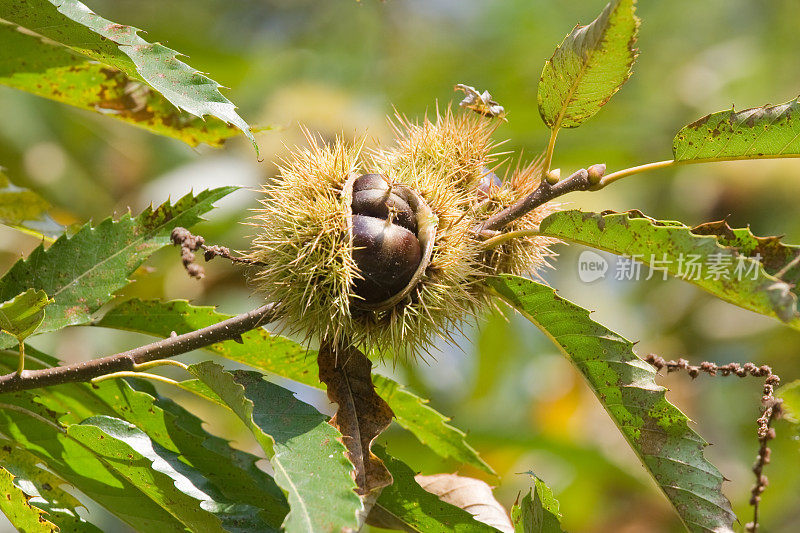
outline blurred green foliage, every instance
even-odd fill
[[[553,0],[394,0],[390,1],[186,0],[88,0],[87,5],[107,18],[146,29],[148,41],[160,41],[190,56],[189,63],[232,89],[225,92],[250,124],[279,128],[257,135],[264,161],[258,162],[244,137],[231,141],[222,150],[196,149],[78,110],[0,86],[0,163],[15,184],[38,191],[54,206],[53,217],[65,225],[141,209],[193,190],[233,183],[253,188],[276,171],[272,162],[290,145],[304,142],[298,123],[325,138],[368,131],[379,141],[390,139],[387,117],[395,112],[417,118],[454,102],[453,84],[464,83],[488,90],[510,112],[497,137],[511,139],[503,148],[532,158],[544,148],[549,133],[537,115],[536,86],[544,61],[576,22],[588,23],[604,5],[603,0],[560,2]],[[496,314],[466,325],[458,347],[445,344],[424,362],[384,361],[385,369],[448,413],[500,475],[499,480],[467,467],[461,471],[498,485],[499,500],[509,509],[519,491],[527,491],[529,469],[549,484],[560,502],[566,531],[680,531],[680,523],[586,386],[545,337],[512,316]],[[670,2],[641,2],[640,55],[631,80],[598,115],[579,129],[561,132],[553,165],[568,171],[602,161],[612,170],[670,157],[672,135],[682,126],[709,112],[787,101],[800,93],[800,64],[796,59],[800,3],[790,0],[674,0]],[[616,281],[610,278],[582,285],[575,269],[580,248],[559,246],[553,269],[541,273],[547,281],[579,304],[596,311],[593,318],[639,343],[639,353],[655,352],[666,358],[767,363],[787,382],[800,377],[797,359],[800,334],[766,318],[723,303],[678,280]],[[794,204],[800,195],[800,161],[790,160],[703,165],[661,171],[624,180],[598,193],[580,193],[564,199],[570,206],[593,210],[637,208],[658,219],[677,219],[691,225],[727,217],[733,227],[750,225],[757,235],[785,234],[787,242],[800,243],[800,221]],[[742,523],[749,521],[750,468],[757,448],[755,432],[761,383],[751,379],[674,376],[663,379],[670,399],[697,422],[696,430],[713,444],[706,455],[731,481],[724,486]],[[223,312],[241,312],[260,303],[247,284],[241,270],[215,260],[201,283],[186,277],[175,250],[165,250],[140,270],[126,296],[192,299],[195,303],[220,305]],[[798,447],[787,424],[779,423],[762,508],[764,531],[800,530]],[[68,362],[105,355],[141,342],[143,337],[78,329],[33,340]],[[232,194],[199,230],[209,242],[245,249],[253,228],[243,225],[258,196],[249,189]],[[452,471],[458,466],[423,453],[412,436],[395,430],[389,451],[424,473]],[[0,227],[0,272],[38,244],[32,237]],[[323,405],[326,400],[305,389],[309,398]]]

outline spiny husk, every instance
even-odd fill
[[[298,149],[279,165],[279,175],[263,187],[262,207],[255,213],[254,224],[260,228],[249,257],[266,264],[253,277],[268,299],[280,303],[290,330],[337,343],[343,338],[374,353],[415,354],[428,350],[436,336],[449,337],[449,332],[488,303],[484,282],[486,277],[501,272],[521,273],[542,266],[550,253],[546,246],[552,241],[541,238],[519,239],[487,252],[472,230],[477,223],[527,194],[538,183],[537,165],[515,170],[501,188],[492,191],[489,199],[481,200],[475,188],[495,162],[495,143],[490,139],[497,123],[471,114],[453,114],[450,110],[416,124],[397,116],[394,125],[396,144],[364,153],[359,142],[354,146],[338,140],[328,146],[312,142],[310,148]],[[360,274],[353,258],[347,231],[349,208],[340,192],[350,173],[377,172],[418,192],[439,219],[431,262],[407,300],[386,311],[365,311],[354,305],[353,282]],[[545,206],[515,222],[509,229],[517,229],[538,223],[552,209]]]

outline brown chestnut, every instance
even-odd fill
[[[355,180],[353,187],[352,212],[356,214],[369,216],[382,219],[387,219],[391,210],[393,221],[409,230],[413,233],[417,233],[417,223],[415,214],[404,195],[403,189],[393,189],[385,178],[377,174],[364,174]]]
[[[395,224],[389,220],[357,214],[352,215],[353,245],[353,256],[362,277],[355,282],[355,293],[369,303],[381,302],[401,291],[411,280],[422,258],[422,253],[419,241],[414,233],[402,226]]]

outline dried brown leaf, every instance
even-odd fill
[[[361,352],[354,347],[336,346],[324,342],[319,350],[318,359],[320,380],[327,385],[329,399],[338,405],[336,413],[329,423],[341,432],[344,444],[348,451],[348,457],[355,467],[354,475],[359,495],[364,496],[375,493],[392,483],[392,477],[380,458],[372,454],[371,447],[375,439],[390,425],[394,414],[386,402],[376,393],[371,377],[372,362]]]
[[[495,499],[490,486],[486,483],[478,479],[450,474],[420,475],[414,477],[420,486],[427,491],[437,496],[443,501],[465,510],[474,516],[476,520],[493,527],[504,533],[514,533],[514,528],[506,511],[500,503]]]

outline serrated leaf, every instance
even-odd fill
[[[779,319],[795,329],[800,329],[800,320],[797,313],[797,296],[786,281],[769,273],[754,254],[759,252],[750,239],[741,249],[731,246],[735,241],[703,233],[677,222],[653,220],[636,211],[624,213],[595,213],[572,210],[552,214],[542,221],[540,228],[542,234],[589,246],[632,258],[689,282],[724,300],[752,311]],[[764,250],[772,262],[783,252]],[[771,271],[776,272],[775,265],[771,263]],[[740,233],[738,238],[746,238]],[[755,257],[748,257],[753,252]]]
[[[93,500],[139,531],[149,533],[184,532],[185,526],[125,478],[119,474],[101,457],[68,435],[58,421],[58,416],[37,402],[32,394],[25,392],[0,394],[0,431],[21,448],[33,454],[51,471]]]
[[[13,525],[20,531],[55,531],[54,526],[63,531],[100,533],[100,529],[80,517],[76,509],[84,505],[61,487],[67,483],[63,479],[39,466],[40,460],[28,452],[17,447],[10,441],[0,438],[0,464],[3,468],[0,474],[3,478],[1,491],[6,494],[6,498],[0,498],[0,506]],[[8,475],[13,479],[9,485]],[[33,517],[37,522],[30,521]]]
[[[223,495],[214,497],[251,506],[247,514],[260,516],[264,522],[255,524],[262,529],[278,529],[288,509],[284,496],[271,477],[255,465],[259,458],[246,452],[234,449],[224,440],[209,434],[202,428],[202,422],[181,407],[168,400],[155,397],[155,391],[149,388],[149,392],[135,390],[124,380],[107,380],[96,384],[70,383],[28,392],[30,398],[47,410],[48,415],[62,425],[75,424],[95,415],[115,416],[134,424],[156,443],[174,453],[180,454],[181,460],[195,468]],[[59,364],[56,359],[30,348],[28,355],[29,368],[48,368]],[[0,358],[0,368],[7,366],[10,370],[15,361],[10,357],[9,363]]]
[[[735,518],[729,502],[722,493],[723,475],[702,455],[707,443],[688,426],[689,418],[666,400],[664,388],[655,384],[655,369],[639,358],[632,350],[633,343],[590,319],[588,311],[560,297],[549,287],[517,276],[502,276],[490,280],[489,285],[505,302],[533,323],[547,335],[582,375],[607,412],[690,531],[731,531]]]
[[[427,400],[419,397],[400,384],[384,376],[373,374],[376,391],[389,405],[394,412],[397,423],[412,433],[424,445],[443,457],[450,458],[494,474],[491,468],[466,441],[466,433],[447,423],[451,420],[430,407]],[[315,353],[284,337],[272,335],[262,328],[242,334],[242,343],[230,341],[211,346],[206,349],[220,356],[317,388],[321,388]],[[232,316],[215,312],[214,308],[193,306],[183,301],[168,302],[129,300],[113,308],[98,322],[99,326],[123,329],[165,337],[173,331],[182,334],[219,322]]]
[[[559,502],[554,497],[551,490],[542,480],[534,476],[534,488],[527,493],[522,499],[514,504],[511,511],[511,516],[515,533],[564,533],[560,524]]]
[[[388,455],[381,447],[376,446],[375,452],[384,462],[394,478],[394,483],[383,490],[368,518],[368,523],[380,527],[404,530],[410,532],[441,533],[450,532],[477,533],[491,532],[497,533],[497,529],[478,521],[467,511],[444,501],[421,487],[415,479],[415,474],[410,467]]]
[[[0,4],[0,18],[12,23],[32,34],[44,37],[82,56],[103,64],[130,77],[147,83],[177,107],[197,117],[210,115],[239,128],[250,140],[257,151],[257,146],[249,125],[235,112],[235,106],[218,91],[221,85],[176,58],[179,53],[158,43],[149,43],[138,35],[139,30],[130,26],[114,23],[99,16],[78,0],[9,0]]]
[[[754,159],[784,157],[800,157],[800,97],[784,104],[776,105],[769,105],[737,111],[733,109],[710,114],[683,128],[677,133],[673,141],[673,156],[676,161],[711,161],[741,159]]]
[[[45,307],[53,302],[44,291],[29,289],[5,302],[0,304],[0,331],[4,331],[13,336],[21,343],[28,337],[33,334],[42,323],[45,317]]]
[[[177,226],[188,227],[202,220],[201,215],[211,210],[215,202],[238,188],[229,186],[201,192],[196,196],[189,193],[173,205],[167,202],[155,209],[149,208],[135,218],[127,214],[116,221],[107,219],[94,228],[88,223],[73,236],[63,235],[47,249],[41,244],[26,259],[18,261],[0,280],[0,301],[6,300],[29,288],[44,290],[55,301],[48,309],[46,318],[39,329],[39,333],[56,330],[69,325],[83,324],[89,321],[92,313],[110,300],[114,292],[129,284],[128,276],[152,253],[169,244],[170,231]],[[8,341],[0,336],[0,348],[9,346]]]
[[[540,114],[545,123],[552,129],[577,127],[598,112],[631,76],[631,68],[637,53],[634,47],[640,21],[635,15],[636,0],[614,0],[608,4],[598,17],[588,26],[577,26],[556,49],[553,56],[545,64],[540,80],[537,96]]]
[[[340,441],[341,434],[326,422],[326,417],[310,406],[300,401],[289,391],[264,380],[260,373],[247,371],[226,372],[220,365],[207,361],[189,367],[189,371],[212,389],[243,422],[267,455],[275,473],[275,481],[286,492],[290,509],[283,526],[288,533],[312,531],[339,531],[344,528],[358,529],[357,515],[363,505],[354,490],[356,485],[351,476],[353,468],[345,456],[346,449]]]
[[[392,483],[391,475],[381,461],[372,451],[372,446],[376,438],[386,430],[391,423],[394,415],[387,403],[376,392],[372,380],[372,362],[361,352],[352,346],[336,346],[325,343],[320,348],[318,355],[318,364],[320,380],[326,384],[328,399],[337,405],[336,412],[329,422],[335,428],[342,434],[342,441],[347,450],[347,457],[355,468],[355,479],[357,486],[357,491],[360,496],[375,495],[384,487]]]
[[[156,134],[174,138],[193,146],[203,143],[220,147],[225,139],[238,135],[240,130],[215,117],[200,118],[182,111],[149,85],[121,71],[58,44],[30,34],[20,32],[15,26],[0,23],[0,84],[106,116],[147,130]]]
[[[120,419],[106,416],[96,416],[67,428],[68,435],[94,452],[132,484],[193,531],[264,531],[270,529],[258,517],[253,507],[222,499],[215,488],[195,469],[181,461],[178,455],[153,442],[146,434],[134,425]]]
[[[0,491],[6,497],[0,498],[0,509],[6,516],[13,527],[20,531],[34,533],[55,533],[60,529],[47,519],[47,513],[31,505],[26,496],[13,482],[14,476],[4,468],[0,468]]]
[[[63,228],[53,220],[47,213],[50,206],[47,201],[35,192],[25,188],[15,186],[0,168],[0,223],[9,226],[37,235],[43,235],[47,237],[54,237],[63,233]],[[2,69],[2,60],[0,56],[0,69]],[[2,25],[0,25],[0,34],[2,31]]]
[[[268,527],[277,530],[286,514],[288,507],[284,496],[271,477],[255,466],[259,458],[251,454],[231,448],[227,442],[206,432],[202,427],[202,422],[177,404],[163,398],[156,399],[153,389],[149,393],[131,388],[124,380],[100,382],[92,391],[98,397],[107,402],[116,416],[133,424],[159,446],[179,455],[184,462],[190,465],[214,486],[215,499],[228,501],[249,506],[254,515],[260,509],[266,524],[260,524],[260,528]],[[233,518],[225,517],[226,526]],[[212,491],[202,483],[203,490]]]

